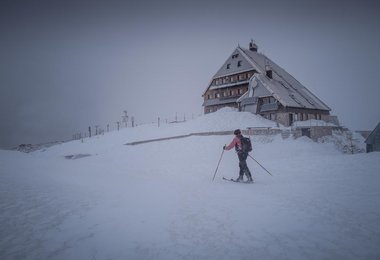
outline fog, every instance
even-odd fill
[[[380,120],[380,80],[376,72],[380,65],[380,53],[378,49],[380,37],[380,5],[374,1],[281,1],[161,1],[2,1],[0,5],[0,125],[0,148],[10,148],[22,143],[36,143],[70,139],[74,133],[86,132],[88,127],[98,125],[104,129],[108,123],[114,129],[126,109],[138,124],[155,122],[159,116],[162,121],[189,118],[202,114],[202,94],[212,77],[237,46],[247,47],[251,38],[258,44],[259,50],[287,71],[332,108],[332,114],[337,115],[343,125],[353,130],[372,130]]]

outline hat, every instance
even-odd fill
[[[241,134],[241,130],[240,129],[236,129],[234,132],[234,135],[240,135]]]

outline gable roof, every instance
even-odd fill
[[[239,72],[249,71],[255,69],[257,72],[259,68],[256,66],[254,64],[251,60],[240,48],[241,47],[237,47],[234,51],[225,62],[213,77],[213,79],[234,74],[241,73]],[[242,62],[240,66],[238,66],[238,61]],[[228,64],[230,64],[230,68],[226,68]]]
[[[206,90],[204,93],[211,87],[211,83],[213,79],[246,71],[250,71],[254,70],[258,72],[254,74],[256,82],[264,86],[284,107],[292,107],[313,109],[326,110],[330,111],[331,109],[322,101],[292,76],[274,62],[264,55],[255,51],[242,48],[239,45],[213,77]],[[271,79],[266,76],[266,66],[270,67],[272,71],[272,77]],[[213,86],[213,88],[222,88],[227,86],[222,85],[220,86]],[[241,66],[236,66],[240,60],[241,62]],[[229,68],[227,70],[227,64],[230,64]],[[254,82],[250,79],[250,85]]]
[[[254,70],[259,71],[259,69],[256,65],[255,67],[254,64],[248,56],[238,47],[237,47],[212,78],[203,94],[204,95],[211,87],[211,89],[215,89],[238,85],[244,84],[248,83],[248,80],[233,83],[228,86],[226,85],[212,86],[211,85],[214,79],[245,72]],[[242,62],[240,66],[238,66],[238,61]],[[229,68],[227,68],[227,64],[231,64]]]

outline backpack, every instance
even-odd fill
[[[243,152],[247,152],[248,153],[252,151],[252,146],[250,138],[246,137],[243,137],[239,140],[241,141],[242,149]]]

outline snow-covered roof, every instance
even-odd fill
[[[331,109],[323,103],[318,102],[320,99],[316,99],[309,94],[305,87],[298,87],[298,90],[291,87],[286,83],[282,81],[278,81],[273,79],[269,79],[266,75],[261,74],[257,74],[253,76],[253,81],[251,82],[257,81],[256,87],[251,87],[252,82],[249,88],[251,89],[255,88],[260,89],[259,86],[263,87],[277,100],[285,107],[295,107],[312,109],[329,110]],[[253,92],[253,96],[268,96],[268,94],[262,95]],[[262,92],[264,90],[259,90]]]
[[[313,109],[330,110],[330,108],[292,76],[279,66],[264,55],[254,51],[252,51],[238,47],[245,54],[255,63],[261,73],[255,75],[256,79],[265,86],[266,89],[278,100],[286,107],[297,107]],[[265,68],[268,65],[272,71],[272,79],[267,77]]]

